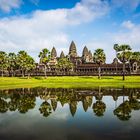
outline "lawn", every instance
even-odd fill
[[[122,77],[118,76],[105,76],[101,78],[103,79],[99,79],[95,76],[75,76],[76,77],[68,76],[70,77],[67,76],[63,77],[49,77],[46,79],[43,77],[34,77],[29,79],[20,77],[6,77],[0,78],[0,89],[4,89],[19,88],[39,87],[58,88],[92,88],[101,86],[102,87],[120,87],[124,86],[129,88],[135,87],[140,88],[140,76],[126,76],[126,80],[124,81],[123,82]]]

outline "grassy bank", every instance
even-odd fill
[[[57,88],[91,88],[100,86],[103,87],[121,87],[123,86],[132,88],[133,87],[137,88],[139,87],[140,89],[140,76],[127,76],[125,81],[122,80],[122,77],[118,76],[106,76],[101,78],[103,79],[97,79],[97,77],[90,77],[85,76],[79,77],[78,76],[74,77],[70,76],[71,77],[49,77],[46,79],[45,79],[42,77],[34,77],[30,79],[25,78],[13,77],[6,77],[0,78],[0,89],[9,89],[14,88],[39,87]]]

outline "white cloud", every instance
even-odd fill
[[[77,3],[75,7],[69,10],[67,10],[68,15],[67,13],[67,15],[70,22],[71,20],[71,22],[79,24],[81,22],[87,22],[94,19],[98,18],[106,14],[107,14],[108,10],[109,12],[109,7],[108,3],[100,0],[82,0],[81,2]]]
[[[130,29],[134,28],[134,24],[129,20],[128,21],[124,21],[122,24],[122,27],[124,27],[128,29]]]
[[[130,21],[125,21],[121,24],[126,26],[123,26],[129,29],[126,31],[121,31],[113,35],[112,34],[112,39],[116,42],[120,44],[129,44],[132,48],[134,51],[139,51],[140,43],[140,38],[139,40],[140,34],[140,24],[135,24]]]
[[[8,52],[10,51],[14,52],[18,52],[20,50],[25,50],[29,52],[32,56],[37,57],[37,56],[39,52],[42,48],[46,48],[51,49],[54,45],[57,49],[59,54],[62,49],[66,52],[67,54],[70,41],[68,36],[66,30],[68,30],[69,26],[75,26],[84,22],[87,22],[96,18],[100,17],[108,12],[108,6],[105,2],[101,2],[101,0],[82,0],[81,2],[76,4],[74,8],[68,9],[64,9],[48,10],[44,11],[38,10],[34,12],[31,14],[6,18],[0,19],[0,46],[1,50]]]
[[[0,10],[1,10],[5,12],[10,12],[11,10],[11,9],[15,8],[19,8],[22,3],[22,0],[0,0]]]

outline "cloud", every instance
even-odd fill
[[[3,12],[9,13],[12,9],[19,8],[22,3],[22,0],[0,0],[0,10],[5,11]]]
[[[67,33],[68,28],[71,26],[76,26],[79,24],[85,23],[100,17],[107,13],[108,9],[108,5],[100,0],[82,0],[82,1],[76,4],[74,8],[68,9],[64,9],[48,10],[44,11],[38,10],[34,11],[32,14],[10,17],[0,19],[0,44],[1,50],[8,52],[10,51],[13,52],[17,52],[20,50],[25,50],[29,52],[32,56],[37,57],[38,54],[41,49],[46,48],[51,49],[54,45],[57,49],[57,50],[59,54],[62,49],[66,53],[68,52],[70,40],[69,41],[69,36]]]
[[[112,40],[114,40],[114,42],[121,44],[128,44],[132,47],[134,51],[139,51],[140,41],[139,36],[140,38],[140,24],[135,24],[130,21],[125,21],[121,24],[125,26],[124,27],[128,29],[129,30],[123,31],[123,30],[118,32],[118,33],[113,34],[112,36]]]
[[[128,21],[124,21],[122,24],[122,27],[124,27],[128,29],[133,29],[135,25],[129,20]]]
[[[71,22],[79,24],[81,22],[88,22],[95,19],[105,15],[109,12],[109,4],[107,2],[99,0],[82,0],[81,2],[77,3],[75,7],[69,10],[67,10],[67,17]]]
[[[41,49],[46,48],[50,49],[54,46],[61,47],[68,43],[68,39],[67,35],[63,31],[63,27],[65,22],[65,18],[63,16],[63,12],[58,10],[59,11],[36,11],[29,19],[28,16],[1,19],[0,22],[0,46],[2,50],[7,51],[13,51],[17,52],[20,50],[25,50],[29,52],[31,54],[37,57],[38,54]],[[55,19],[55,17],[57,13],[57,17]]]

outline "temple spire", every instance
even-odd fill
[[[63,50],[60,55],[60,58],[64,58],[65,56]]]
[[[77,57],[77,51],[76,46],[73,40],[70,45],[69,51],[69,55],[72,57]]]
[[[53,47],[51,53],[51,58],[56,58],[57,57],[57,53],[55,47]]]
[[[88,55],[89,54],[88,50],[89,49],[85,46],[83,50],[82,56],[84,57]]]
[[[93,56],[91,51],[89,49],[89,61],[92,62],[93,62]]]

